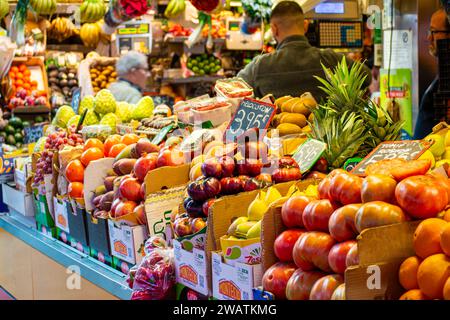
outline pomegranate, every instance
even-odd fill
[[[149,171],[155,169],[156,167],[157,156],[156,156],[152,154],[148,154],[138,159],[135,164],[133,169],[136,176],[139,181],[143,182],[145,178],[145,177]]]

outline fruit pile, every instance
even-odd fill
[[[102,0],[84,0],[80,7],[80,14],[81,22],[84,23],[86,22],[91,23],[95,22],[103,18],[106,12],[107,8],[105,2]]]
[[[408,258],[402,263],[399,269],[399,282],[406,291],[400,298],[400,300],[422,300],[441,299],[450,300],[450,212],[447,211],[442,218],[430,218],[421,222],[414,233],[413,243],[416,255]]]
[[[50,15],[56,12],[57,1],[55,0],[31,0],[30,3],[31,8],[38,14],[43,15]]]
[[[61,42],[75,35],[79,35],[79,31],[70,19],[63,17],[59,17],[54,19],[53,19],[48,30],[48,37],[52,39],[56,39],[57,41]]]
[[[110,136],[105,142],[103,146],[103,154],[108,157],[114,157],[114,162],[113,167],[104,181],[104,185],[98,187],[95,192],[92,202],[95,207],[94,216],[104,218],[110,217],[114,219],[123,219],[140,224],[146,224],[146,218],[144,208],[145,190],[145,178],[148,172],[157,168],[165,166],[177,166],[184,163],[184,154],[172,147],[166,147],[162,148],[153,144],[146,138],[140,138],[134,134],[127,134],[123,136],[115,135]]]
[[[117,73],[114,65],[103,66],[101,65],[95,65],[97,66],[90,68],[91,80],[95,94],[96,93],[103,89],[106,89],[109,85],[117,80]]]
[[[63,94],[65,102],[70,104],[73,92],[78,86],[77,71],[75,68],[59,67],[55,64],[51,63],[47,67],[48,82],[52,91],[52,95],[57,94]]]
[[[9,144],[7,145],[15,146],[19,148],[21,147],[24,141],[24,128],[32,125],[27,121],[23,121],[17,117],[13,117],[8,120],[4,121],[5,126],[0,129],[0,137],[4,138],[4,143]]]
[[[276,100],[275,103],[279,112],[272,120],[272,126],[278,130],[280,136],[283,136],[291,134],[298,134],[304,132],[310,132],[307,121],[312,122],[312,118],[311,109],[316,107],[317,103],[310,93],[306,93],[299,97],[285,96]]]
[[[187,68],[192,71],[195,75],[199,75],[199,76],[216,74],[221,68],[221,60],[213,55],[202,54],[200,55],[192,55],[188,58],[187,63]]]
[[[170,0],[165,10],[164,14],[167,18],[172,19],[170,18],[175,18],[185,11],[186,7],[185,1],[183,0]]]
[[[318,198],[301,196],[291,198],[284,203],[281,212],[282,222],[288,229],[275,240],[274,251],[280,262],[268,269],[263,278],[263,284],[265,289],[275,294],[278,299],[318,299],[322,300],[343,299],[344,285],[343,275],[347,267],[359,264],[355,239],[364,229],[404,222],[413,219],[435,218],[449,203],[450,183],[448,179],[428,172],[430,168],[430,161],[424,160],[406,161],[402,159],[380,161],[368,166],[364,179],[341,169],[333,170],[318,186]]]
[[[48,105],[47,97],[47,93],[44,91],[38,91],[38,82],[34,80],[31,80],[31,72],[25,64],[21,64],[17,66],[12,66],[9,72],[10,86],[10,94],[11,98],[9,102],[9,107],[11,110],[17,107],[30,106],[39,106]]]

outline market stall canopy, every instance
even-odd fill
[[[311,10],[317,5],[320,3],[326,1],[324,0],[292,0],[299,4],[305,13]],[[274,7],[279,3],[287,0],[274,0],[273,3],[273,7]]]

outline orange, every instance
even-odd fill
[[[15,73],[19,72],[19,68],[17,66],[13,66],[13,68],[12,66],[10,71],[14,73]]]
[[[10,79],[15,79],[16,78],[16,74],[14,72],[10,71],[9,74]]]
[[[28,76],[28,78],[31,74],[30,70],[27,69],[23,71],[24,76]]]
[[[86,167],[88,166],[90,162],[96,160],[100,159],[104,157],[104,154],[102,150],[98,148],[94,147],[95,148],[90,148],[84,151],[82,154],[80,159],[82,164]]]
[[[19,67],[20,72],[25,72],[23,71],[27,70],[27,68],[25,64],[21,64]]]
[[[111,135],[105,140],[104,145],[104,151],[106,155],[108,155],[111,148],[114,145],[121,143],[121,136],[119,135]]]
[[[425,295],[418,289],[414,289],[406,292],[398,299],[401,300],[429,300],[429,298]]]
[[[399,281],[403,288],[407,290],[418,289],[417,276],[417,271],[422,260],[416,256],[413,256],[406,259],[401,265],[399,271]]]
[[[85,142],[83,151],[86,151],[87,149],[95,147],[103,151],[104,151],[104,145],[102,141],[98,139],[94,138],[90,138]]]
[[[120,144],[113,145],[108,154],[108,157],[112,157],[115,158],[123,149],[127,147],[128,146],[122,143],[118,143]]]
[[[443,296],[444,300],[450,300],[450,276],[445,283],[443,291]]]
[[[440,245],[443,252],[448,256],[450,256],[450,223],[447,223],[444,227],[441,233],[440,238]]]
[[[24,89],[30,89],[31,87],[32,86],[28,83],[24,83],[23,86]]]
[[[79,182],[73,182],[68,184],[68,193],[70,197],[75,198],[82,198],[84,195],[84,187],[83,183]]]
[[[24,83],[23,80],[19,79],[15,81],[15,85],[18,86],[16,87],[23,86]]]
[[[424,294],[432,299],[442,299],[443,297],[444,286],[446,282],[450,276],[450,258],[443,254],[436,254],[426,258],[420,265],[418,270],[418,274],[417,278],[419,287]]]
[[[19,73],[16,73],[16,79],[23,79],[23,74],[21,72],[17,72]]]
[[[122,137],[121,142],[122,143],[126,145],[130,145],[134,143],[137,143],[140,138],[135,134],[126,134]]]
[[[74,160],[70,161],[66,168],[65,173],[66,177],[69,182],[83,182],[84,180],[84,167],[80,160]]]
[[[444,227],[448,223],[443,220],[436,218],[431,218],[425,220],[420,223],[416,230],[414,234],[414,248],[417,255],[423,259],[434,254],[443,253],[440,244],[440,235]]]

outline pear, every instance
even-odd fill
[[[264,213],[268,210],[268,206],[265,201],[262,200],[258,198],[256,198],[249,206],[247,215],[249,220],[257,221],[262,219]]]
[[[236,231],[235,236],[246,239],[248,231],[258,222],[254,221],[248,221],[238,225]]]
[[[257,222],[247,231],[246,238],[248,239],[259,238],[261,235],[261,220]]]
[[[431,134],[426,137],[425,140],[433,140],[434,142],[432,146],[431,146],[429,150],[432,152],[435,157],[439,157],[443,155],[444,154],[446,145],[445,144],[445,138],[438,134]]]
[[[239,225],[248,221],[248,218],[246,217],[240,217],[236,219],[235,219],[231,225],[230,226],[227,232],[227,235],[231,235],[230,236],[234,235],[238,226]]]
[[[105,194],[107,191],[106,187],[103,185],[101,185],[96,188],[95,188],[94,192],[95,196],[97,196]]]
[[[268,207],[269,205],[275,201],[281,198],[282,196],[278,190],[274,187],[273,186],[268,189],[265,197],[264,200]]]
[[[445,143],[446,147],[450,147],[450,129],[445,135]]]

